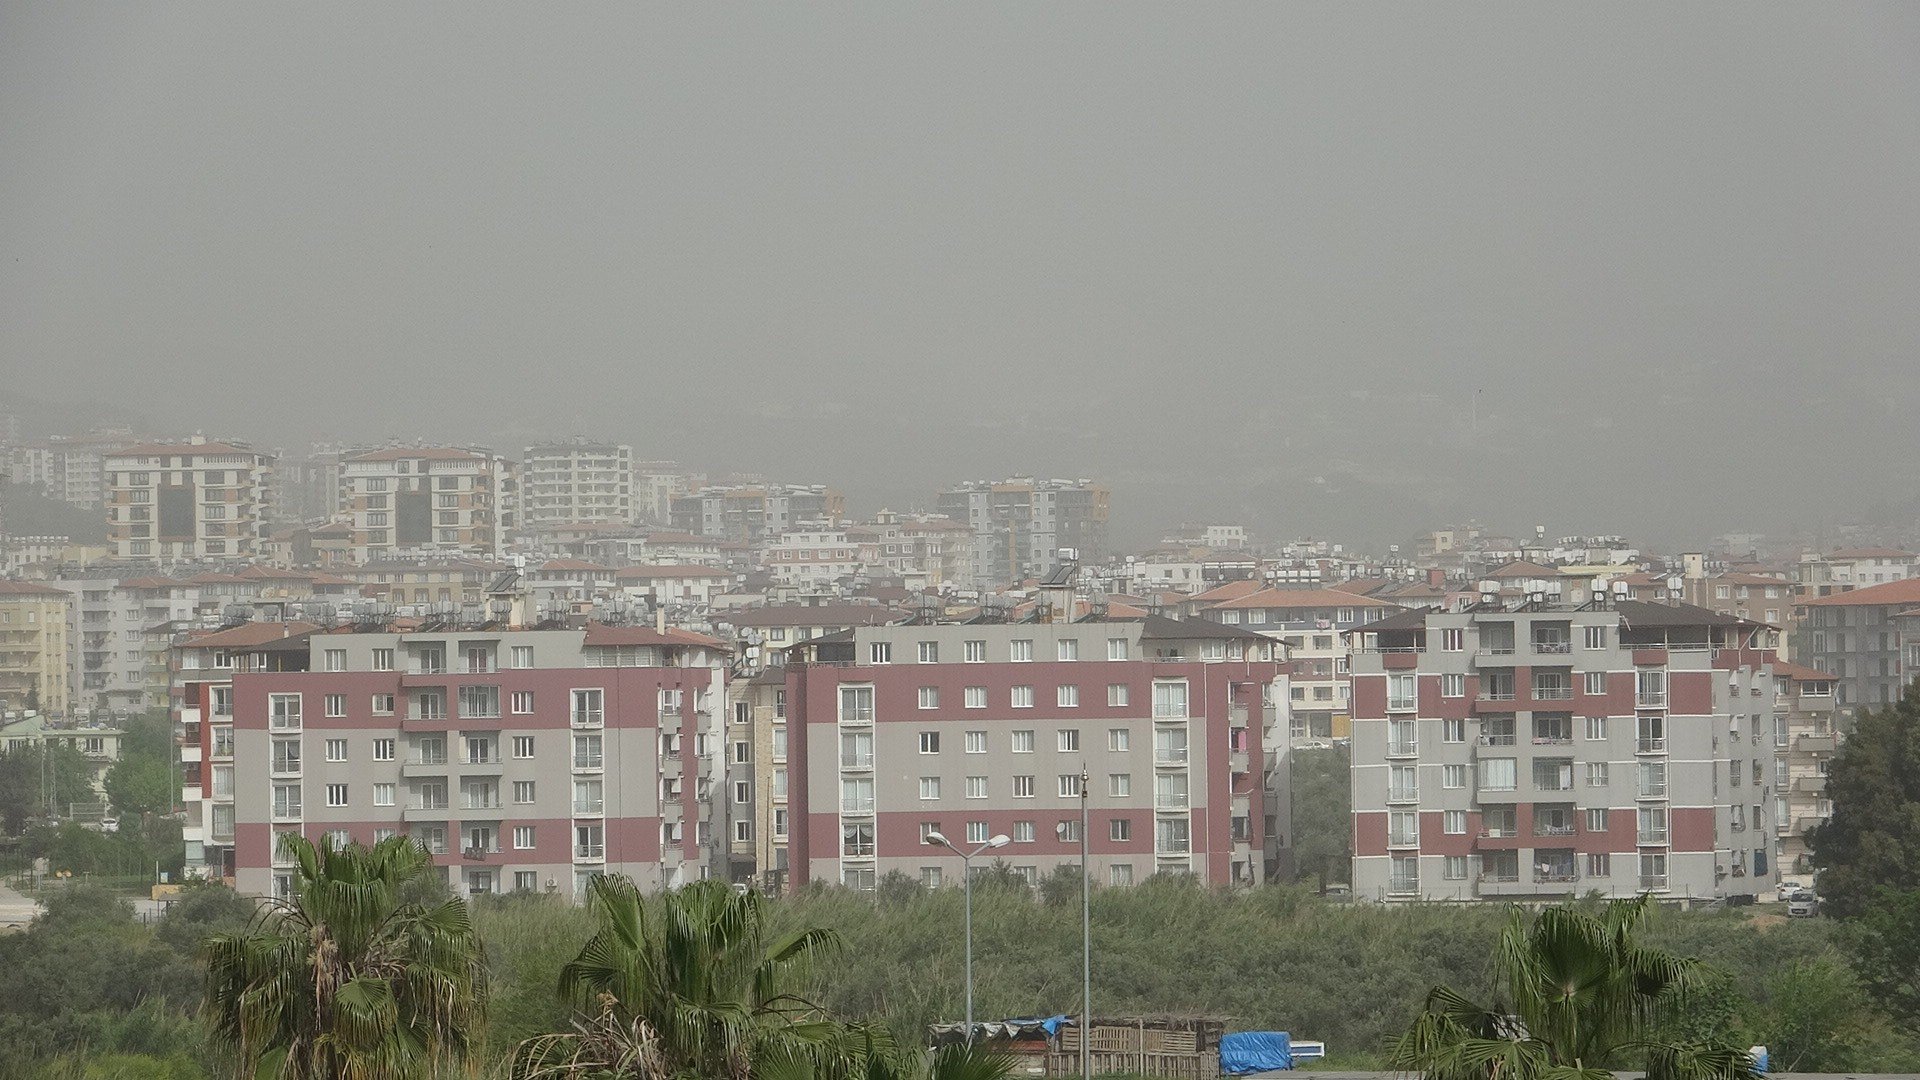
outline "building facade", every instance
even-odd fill
[[[69,592],[43,583],[0,579],[0,711],[35,710],[56,718],[64,718],[69,712],[69,639],[73,597]]]
[[[804,524],[839,521],[845,514],[845,501],[842,493],[820,485],[755,485],[707,487],[693,493],[674,497],[670,503],[670,524],[673,529],[716,539],[750,543]]]
[[[1920,578],[1908,578],[1801,599],[1796,609],[1800,617],[1793,631],[1791,654],[1795,662],[1832,675],[1836,706],[1841,709],[1843,719],[1860,706],[1881,707],[1899,700],[1911,676],[1902,647],[1902,614],[1920,606]]]
[[[1764,895],[1775,884],[1773,634],[1763,626],[1696,607],[1625,600],[1574,605],[1484,602],[1465,611],[1401,613],[1362,628],[1353,661],[1353,884],[1356,894],[1392,900],[1553,899],[1590,893],[1703,898]]]
[[[631,446],[590,443],[560,443],[527,447],[521,470],[521,527],[533,532],[558,526],[588,523],[629,525],[636,520],[634,493],[635,473]]]
[[[403,554],[491,556],[503,552],[514,524],[518,482],[511,461],[484,449],[396,447],[347,455],[341,462],[340,499],[352,531],[349,548],[353,561],[362,563]]]
[[[1097,883],[1126,886],[1158,873],[1190,874],[1215,886],[1264,881],[1270,828],[1284,835],[1284,793],[1270,797],[1265,764],[1279,670],[1272,643],[1254,633],[1149,616],[1143,619],[1040,623],[907,624],[858,628],[790,649],[784,703],[789,888],[820,881],[871,890],[880,878],[898,871],[930,887],[959,881],[961,860],[927,841],[937,831],[969,851],[1002,834],[1010,840],[994,855],[1030,881],[1078,860],[1084,790],[1091,872]]]
[[[1305,742],[1348,738],[1350,731],[1348,631],[1399,609],[1395,604],[1354,593],[1319,589],[1264,589],[1225,599],[1201,608],[1202,616],[1227,625],[1244,627],[1282,642],[1291,665],[1290,694],[1291,737]]]
[[[938,493],[935,511],[967,527],[971,534],[972,587],[981,588],[1042,576],[1054,567],[1060,548],[1073,548],[1084,563],[1103,559],[1109,547],[1110,489],[1093,481],[1018,477],[1005,480],[967,482]]]
[[[1772,666],[1775,683],[1775,825],[1778,836],[1777,859],[1782,875],[1793,875],[1802,884],[1812,885],[1813,867],[1807,833],[1830,819],[1833,807],[1825,789],[1832,758],[1844,735],[1835,721],[1834,680],[1826,673],[1783,661]]]
[[[706,876],[724,857],[708,827],[711,790],[723,776],[724,653],[715,640],[684,632],[621,626],[519,629],[478,624],[407,629],[352,629],[306,633],[287,663],[234,671],[230,683],[186,680],[184,698],[213,720],[201,744],[210,759],[212,798],[202,872],[230,876],[242,893],[283,895],[293,881],[275,840],[284,832],[371,843],[392,835],[408,835],[426,847],[456,893],[538,892],[578,898],[587,880],[600,873],[625,873],[646,888],[669,887]],[[188,646],[206,653],[217,635]],[[231,823],[230,847],[215,847]]]
[[[268,534],[272,507],[271,458],[241,442],[195,440],[187,443],[134,445],[109,452],[104,461],[109,538],[119,559],[169,561],[252,559]]]

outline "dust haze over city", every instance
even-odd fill
[[[116,419],[151,432],[206,430],[277,448],[411,437],[515,447],[574,434],[633,443],[639,456],[836,485],[857,511],[927,505],[942,485],[1010,474],[1095,477],[1113,486],[1115,537],[1143,543],[1180,520],[1234,519],[1277,539],[1325,535],[1380,546],[1456,519],[1680,545],[1731,532],[1813,536],[1837,522],[1914,523],[1915,381],[1920,285],[1920,13],[1892,4],[1828,7],[1697,5],[1638,10],[1561,7],[1154,6],[474,8],[9,5],[1,14],[0,348],[10,412],[77,424]]]

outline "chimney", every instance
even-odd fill
[[[1426,577],[1428,585],[1433,588],[1439,588],[1443,587],[1445,579],[1444,572],[1441,568],[1435,567],[1428,569]]]
[[[655,618],[655,628],[656,632],[664,635],[666,628],[666,617],[664,605],[656,603],[654,610]]]

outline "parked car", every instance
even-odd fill
[[[1787,901],[1787,913],[1790,918],[1810,918],[1818,915],[1819,899],[1811,890],[1802,889],[1790,894]]]

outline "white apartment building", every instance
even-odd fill
[[[350,557],[360,563],[393,556],[421,554],[490,556],[505,551],[509,531],[514,527],[518,491],[514,466],[508,459],[491,451],[474,448],[396,447],[350,455],[342,461],[341,490],[342,508],[351,524]]]
[[[267,534],[272,497],[270,456],[236,441],[210,441],[197,437],[186,443],[141,444],[116,450],[105,457],[106,506],[110,541],[118,558],[164,561],[252,558]]]
[[[534,531],[558,526],[584,524],[630,524],[637,518],[634,497],[635,473],[631,446],[580,442],[532,446],[525,449],[521,478],[522,527]]]

